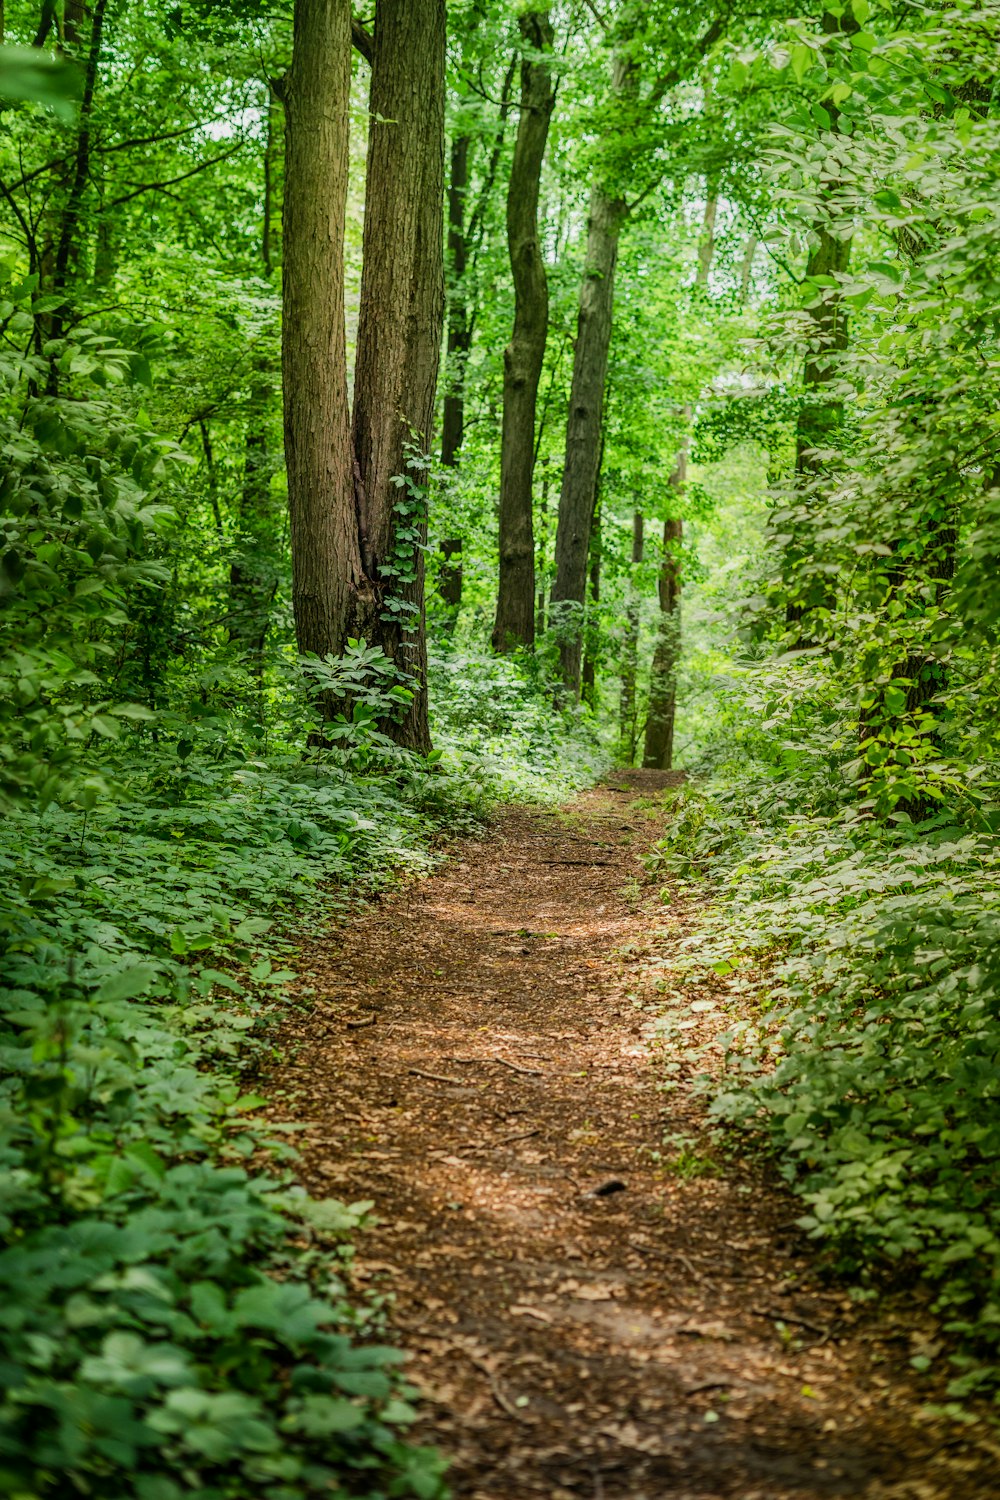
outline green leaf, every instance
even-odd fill
[[[97,1003],[113,1003],[132,998],[149,990],[156,979],[156,970],[150,964],[138,964],[113,975],[106,979],[97,991],[95,997]]]

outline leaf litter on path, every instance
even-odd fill
[[[813,1250],[794,1227],[798,1207],[760,1164],[732,1159],[699,1175],[705,1135],[702,1107],[687,1085],[692,1044],[712,1046],[725,1021],[719,993],[682,991],[672,1002],[688,1021],[681,1044],[665,1024],[654,1047],[655,977],[699,920],[695,897],[676,891],[665,913],[643,873],[635,824],[622,821],[623,807],[676,781],[669,773],[629,772],[579,798],[563,813],[528,808],[503,813],[485,839],[463,843],[443,867],[316,937],[301,959],[324,1004],[288,1017],[282,1106],[308,1122],[299,1138],[301,1179],[314,1193],[374,1199],[378,1222],[358,1243],[357,1281],[393,1296],[391,1322],[425,1398],[416,1435],[450,1456],[455,1500],[554,1500],[602,1495],[609,1500],[968,1500],[1000,1494],[1000,1468],[985,1425],[956,1429],[924,1414],[931,1391],[907,1364],[914,1347],[932,1347],[936,1324],[911,1292],[862,1309],[819,1275]],[[693,1142],[674,1170],[663,1143]],[[666,1091],[665,1058],[687,1059]],[[641,817],[651,842],[659,826]]]

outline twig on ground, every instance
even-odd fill
[[[486,1364],[473,1356],[469,1355],[471,1363],[487,1377],[491,1392],[497,1405],[508,1415],[518,1421],[523,1422],[527,1420],[524,1415],[509,1399],[503,1392],[496,1375]]]
[[[492,1061],[507,1067],[512,1070],[518,1073],[529,1076],[544,1076],[543,1071],[537,1069],[524,1067],[517,1063],[513,1062],[498,1055],[495,1055],[485,1061]]]
[[[410,1075],[416,1076],[438,1082],[459,1087],[463,1086],[462,1081],[443,1075],[426,1071],[412,1066],[408,1071]]]
[[[607,860],[558,859],[540,860],[540,864],[548,866],[570,866],[603,867],[611,866],[614,862]]]
[[[802,1327],[825,1339],[831,1336],[831,1329],[817,1324],[805,1318],[783,1311],[770,1310],[763,1308],[754,1307],[749,1310],[755,1316],[775,1322],[788,1323]]]

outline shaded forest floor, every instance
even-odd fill
[[[426,1400],[419,1436],[451,1457],[454,1494],[462,1499],[800,1500],[857,1494],[869,1500],[957,1500],[1000,1493],[1000,1447],[984,1422],[963,1428],[921,1415],[922,1403],[941,1396],[907,1364],[936,1334],[933,1320],[913,1291],[859,1306],[815,1268],[815,1252],[793,1225],[800,1207],[753,1161],[712,1158],[699,1103],[685,1084],[698,1067],[691,1048],[725,1026],[712,991],[659,994],[655,984],[699,914],[692,899],[663,911],[638,859],[659,832],[664,774],[630,772],[558,811],[512,810],[482,840],[458,845],[439,874],[407,885],[348,924],[317,935],[301,962],[317,998],[286,1030],[287,1061],[275,1082],[281,1114],[300,1122],[301,1178],[315,1194],[374,1199],[380,1224],[362,1238],[355,1273],[363,1286],[393,1291],[392,1324]]]

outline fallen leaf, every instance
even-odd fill
[[[575,1293],[576,1299],[596,1302],[613,1300],[621,1291],[622,1287],[603,1284],[594,1284],[589,1286],[583,1286]]]
[[[541,1322],[549,1324],[554,1321],[553,1316],[549,1313],[541,1309],[527,1305],[515,1304],[509,1307],[510,1314],[514,1316],[526,1316],[534,1318]]]

